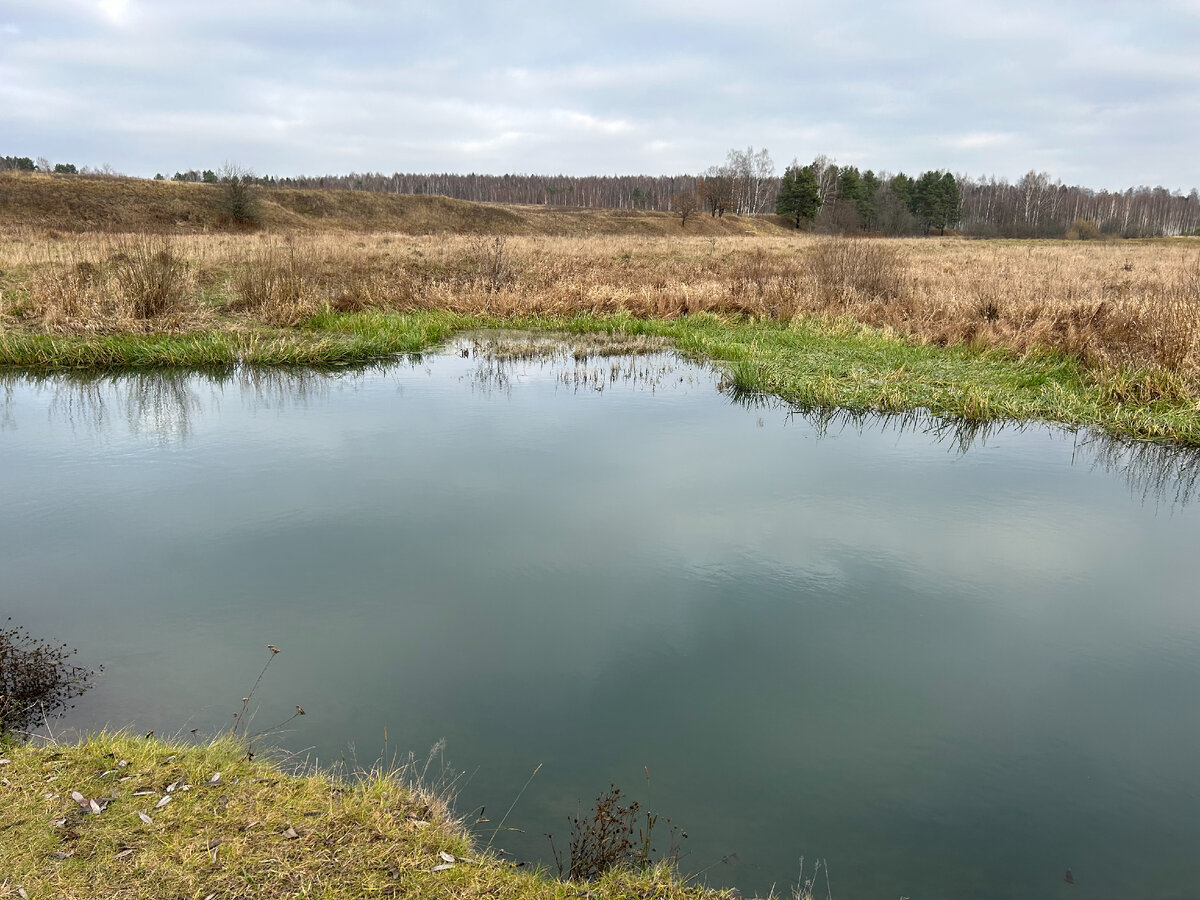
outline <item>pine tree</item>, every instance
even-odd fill
[[[799,229],[803,220],[812,221],[821,206],[816,176],[811,166],[801,167],[794,164],[785,171],[782,178],[776,204],[776,214],[795,218],[795,228]]]
[[[923,173],[914,184],[910,204],[910,208],[915,216],[923,223],[926,235],[935,227],[944,235],[946,228],[955,226],[961,220],[961,192],[953,175],[948,172],[928,171]]]

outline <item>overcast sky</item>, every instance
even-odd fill
[[[1200,184],[1200,0],[971,0],[808,2],[801,0],[608,0],[602,3],[542,2],[299,0],[0,0],[0,155],[22,155],[147,175],[236,163],[266,175],[383,171],[581,174],[690,174],[723,160],[730,147],[768,148],[778,167],[825,152],[844,164],[895,172],[935,168],[1015,179],[1031,168],[1098,189],[1158,184],[1185,191]]]

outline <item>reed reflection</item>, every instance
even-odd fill
[[[533,334],[460,336],[438,357],[413,356],[398,362],[332,369],[239,367],[196,371],[173,370],[111,373],[0,373],[0,430],[19,428],[20,396],[29,393],[45,398],[49,420],[102,436],[120,427],[129,435],[147,437],[162,443],[187,442],[199,420],[218,407],[231,391],[248,411],[279,410],[329,403],[333,389],[354,391],[369,378],[387,374],[399,381],[416,369],[439,378],[439,362],[470,361],[451,371],[475,393],[510,395],[523,379],[549,380],[573,393],[602,392],[617,387],[654,393],[669,388],[715,388],[740,407],[806,423],[818,439],[845,432],[885,431],[899,435],[916,434],[962,455],[981,447],[998,434],[1055,427],[1048,424],[937,418],[921,410],[885,413],[834,408],[796,408],[772,397],[742,392],[709,365],[684,360],[656,338],[617,336],[552,336]],[[1074,431],[1072,462],[1122,478],[1136,496],[1177,509],[1191,504],[1200,489],[1200,448],[1114,438],[1097,431]]]

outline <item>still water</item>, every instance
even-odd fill
[[[517,859],[551,862],[547,832],[568,843],[568,817],[614,783],[684,829],[681,868],[755,894],[788,887],[814,859],[827,860],[833,898],[1052,897],[1195,897],[1200,885],[1200,510],[1190,505],[1195,458],[1149,448],[1121,447],[1040,426],[978,435],[924,421],[834,420],[731,399],[717,373],[659,351],[608,357],[580,348],[524,359],[487,336],[473,336],[436,355],[366,371],[30,378],[11,374],[0,383],[0,611],[35,634],[78,646],[80,663],[105,666],[103,676],[58,728],[130,727],[165,734],[226,728],[274,644],[281,649],[255,697],[255,730],[307,710],[272,741],[320,762],[425,754],[444,739],[428,776],[454,780],[462,815],[485,807],[484,843],[535,768],[542,765],[495,840]]]

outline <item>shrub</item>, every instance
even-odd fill
[[[8,625],[0,631],[0,736],[27,731],[39,721],[52,715],[59,715],[72,705],[69,701],[85,692],[89,686],[89,680],[96,672],[74,665],[67,660],[77,652],[62,645],[53,645],[31,637],[25,629],[12,626],[9,618]]]
[[[1065,236],[1070,240],[1105,240],[1106,236],[1096,222],[1082,219],[1077,219],[1067,231]]]
[[[652,845],[653,830],[659,817],[648,812],[641,813],[641,805],[635,800],[624,802],[620,789],[611,784],[608,791],[598,797],[591,813],[577,815],[570,820],[572,827],[569,859],[565,865],[553,843],[553,837],[549,835],[560,875],[566,874],[570,880],[593,881],[613,869],[645,869],[651,866],[656,849]],[[687,835],[672,826],[672,847],[665,860],[672,865],[678,864],[679,850],[675,837]]]
[[[503,235],[490,239],[481,237],[474,240],[466,250],[463,261],[468,272],[473,276],[476,283],[484,290],[495,293],[510,287],[516,282],[517,272],[510,255],[506,253],[507,245]]]
[[[221,200],[222,211],[232,224],[243,225],[257,225],[260,220],[253,173],[234,164],[228,163],[221,170],[219,184],[222,193]]]

